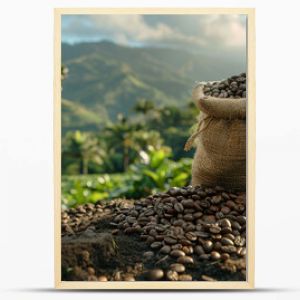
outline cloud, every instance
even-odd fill
[[[124,45],[140,45],[163,46],[169,46],[181,48],[188,47],[193,47],[210,51],[212,49],[239,49],[245,51],[246,39],[246,17],[239,15],[64,15],[62,25],[62,37],[64,41],[74,42],[95,40],[108,39]]]

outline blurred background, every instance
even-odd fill
[[[185,142],[191,134],[196,123],[199,112],[191,100],[191,91],[196,81],[221,80],[246,70],[246,16],[240,15],[63,15],[62,20],[62,197],[63,206],[72,206],[104,199],[123,198],[136,199],[155,192],[167,190],[170,186],[183,186],[189,184],[193,150],[187,152],[183,150]]]

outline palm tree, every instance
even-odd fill
[[[133,136],[134,132],[142,129],[142,125],[129,122],[123,114],[118,114],[118,123],[110,124],[104,129],[108,146],[108,148],[114,148],[117,152],[121,152],[122,156],[123,164],[122,171],[126,171],[129,165],[130,161],[130,150],[135,148]]]
[[[79,160],[79,170],[80,174],[88,174],[88,168],[90,162],[94,162],[100,164],[102,163],[105,156],[106,155],[104,150],[96,136],[90,133],[86,133],[78,131],[73,132],[69,132],[66,137],[66,139],[63,145],[63,154]]]
[[[139,100],[134,107],[134,109],[136,112],[141,113],[144,115],[148,114],[147,113],[155,108],[155,106],[153,102],[149,100],[141,99],[143,100]]]

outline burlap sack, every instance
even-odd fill
[[[187,143],[185,149],[189,151],[195,139],[197,147],[192,167],[192,186],[201,185],[214,186],[218,185],[228,189],[246,191],[246,98],[237,99],[205,97],[201,85],[194,89],[193,97],[201,111],[197,130],[190,138]]]

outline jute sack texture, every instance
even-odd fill
[[[217,98],[204,96],[203,91],[203,86],[197,86],[193,92],[193,98],[200,110],[201,111],[197,130],[190,138],[187,142],[185,149],[189,151],[195,139],[196,143],[196,150],[192,167],[192,185],[219,186],[229,189],[240,191],[246,191],[246,98],[233,99],[229,98]]]

